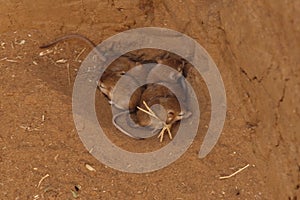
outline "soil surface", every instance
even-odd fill
[[[253,2],[249,1],[217,0],[208,1],[180,0],[143,0],[71,1],[59,0],[54,3],[49,1],[19,1],[3,1],[0,6],[0,120],[0,199],[137,199],[262,199],[295,200],[300,199],[300,47],[300,1],[265,0]],[[50,48],[45,55],[40,55],[39,46],[67,33],[78,33],[86,36],[97,44],[111,36],[126,30],[146,26],[165,27],[184,33],[193,38],[205,48],[218,66],[225,85],[227,97],[227,117],[222,134],[217,144],[207,157],[199,160],[198,153],[207,129],[209,115],[209,99],[198,94],[201,110],[201,120],[197,136],[188,151],[174,163],[158,171],[142,174],[134,174],[117,171],[101,163],[91,155],[80,140],[73,121],[72,108],[72,87],[78,68],[91,49],[86,43],[76,40],[67,41]],[[167,137],[161,144],[156,137],[144,140],[134,140],[122,134],[112,125],[110,108],[105,97],[100,92],[97,96],[98,119],[111,140],[121,147],[134,152],[149,151],[161,148],[170,141]],[[194,86],[202,87],[201,80],[192,75],[188,78]],[[220,181],[221,176],[229,175],[249,164],[247,168],[234,176]]]

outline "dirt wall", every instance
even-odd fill
[[[300,198],[300,133],[300,93],[300,3],[296,1],[267,0],[254,2],[248,1],[192,1],[159,0],[121,1],[69,1],[59,0],[54,3],[46,1],[3,1],[0,6],[0,72],[0,91],[2,95],[0,102],[1,131],[0,140],[0,195],[1,199],[74,199],[75,185],[81,185],[80,191],[76,191],[80,199],[230,199],[291,199],[295,200]],[[225,85],[228,101],[228,109],[226,123],[221,137],[213,151],[205,158],[201,160],[196,157],[203,137],[202,129],[186,154],[170,166],[159,171],[147,174],[129,174],[116,171],[101,164],[87,152],[78,137],[72,119],[71,100],[72,82],[80,63],[76,59],[83,48],[87,48],[80,59],[84,59],[88,52],[88,48],[84,43],[72,41],[61,44],[49,55],[41,57],[38,46],[47,42],[58,36],[70,33],[81,33],[97,43],[121,31],[146,26],[166,27],[185,33],[200,43],[214,59],[221,73]],[[229,179],[219,181],[219,176],[232,173],[247,164],[251,166],[239,174]],[[66,63],[56,64],[57,59],[68,59],[72,79],[68,81]],[[85,168],[86,162],[97,170],[93,173]],[[125,144],[130,139],[119,135]],[[154,138],[147,145],[157,142]],[[50,175],[39,183],[46,174]]]

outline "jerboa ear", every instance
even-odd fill
[[[115,127],[124,134],[130,137],[137,139],[147,138],[152,136],[152,135],[156,134],[160,131],[159,129],[153,130],[150,129],[146,127],[141,127],[133,122],[131,119],[130,113],[127,111],[123,111],[113,116],[113,117],[112,121]]]

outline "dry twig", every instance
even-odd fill
[[[86,49],[87,48],[83,48],[81,52],[79,53],[75,59],[75,61],[78,61],[79,58],[83,53]]]
[[[242,168],[241,168],[235,172],[227,176],[223,176],[219,177],[220,180],[227,179],[232,177],[239,173],[251,165],[248,164],[247,165]]]
[[[44,179],[50,176],[48,175],[50,174],[46,174],[45,176],[41,178],[37,186],[38,189]]]

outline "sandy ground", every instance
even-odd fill
[[[21,1],[3,1],[0,6],[0,94],[0,122],[1,126],[0,143],[0,199],[90,199],[277,199],[296,200],[300,198],[300,105],[300,1],[265,0],[254,3],[230,0],[196,1],[164,0],[116,1],[70,1],[60,0],[55,3],[48,1]],[[199,129],[197,137],[186,153],[179,159],[167,167],[155,172],[143,174],[133,174],[117,171],[102,164],[89,154],[78,137],[73,121],[71,100],[72,86],[78,68],[90,49],[85,43],[74,41],[62,43],[51,49],[51,53],[41,57],[39,46],[59,36],[70,33],[81,33],[97,43],[121,31],[145,26],[153,26],[170,28],[184,33],[198,41],[209,53],[216,63],[222,75],[226,89],[228,104],[226,123],[219,141],[211,153],[203,159],[199,159],[197,155],[206,129],[203,121]],[[99,120],[119,146],[135,151],[157,149],[169,142],[159,143],[156,138],[143,141],[135,141],[121,134],[111,124],[109,108],[103,95],[98,94],[98,107],[103,108],[99,116]],[[219,180],[220,176],[228,175],[248,164],[249,167],[235,176],[225,180]],[[89,171],[84,165],[91,165],[97,171]],[[61,59],[65,59],[66,63],[56,63]],[[84,53],[77,57],[85,47]]]

